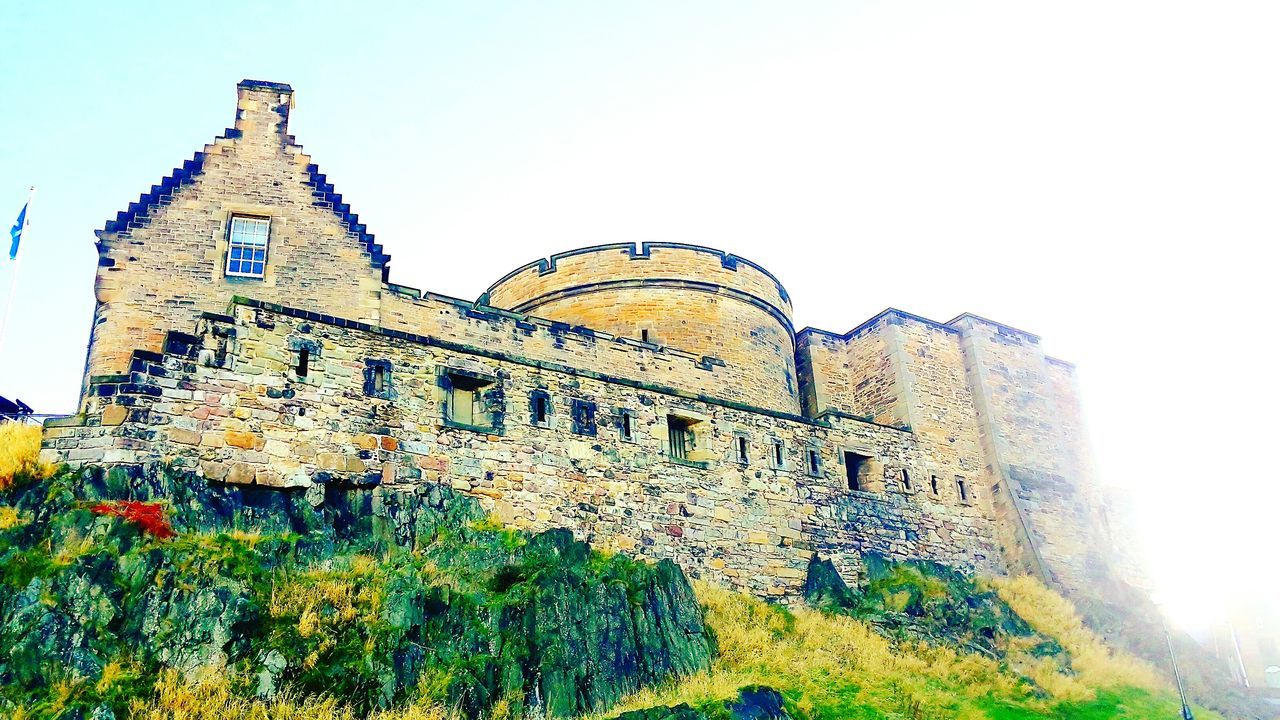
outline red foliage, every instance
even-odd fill
[[[177,535],[169,521],[162,506],[158,503],[145,503],[137,501],[113,501],[95,504],[89,510],[95,514],[116,516],[139,527],[142,531],[160,539],[169,539]]]

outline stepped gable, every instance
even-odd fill
[[[125,233],[146,223],[153,209],[168,202],[180,188],[192,183],[201,174],[210,146],[230,145],[243,136],[239,128],[226,128],[205,150],[198,152],[142,194],[136,202],[132,202],[113,219],[109,219],[99,233]],[[342,196],[315,162],[306,165],[315,205],[329,208],[342,222],[347,231],[356,235],[369,253],[371,266],[382,269],[384,282],[388,278],[390,257],[376,240]],[[291,85],[282,83],[245,79],[238,84],[238,88],[257,88],[292,93]],[[303,154],[303,148],[292,135],[286,135],[287,146]]]

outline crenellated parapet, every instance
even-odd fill
[[[743,258],[706,247],[669,243],[597,245],[559,254],[524,265],[493,284],[486,293],[488,304],[719,358],[728,366],[744,368],[745,381],[764,405],[779,410],[798,413],[800,405],[794,358],[794,330],[789,296],[777,278],[757,264]]]

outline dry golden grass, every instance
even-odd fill
[[[929,718],[980,718],[984,716],[966,707],[969,700],[985,697],[1010,697],[1036,705],[1016,676],[1002,672],[996,662],[983,656],[922,644],[896,646],[861,621],[802,608],[790,613],[749,597],[701,583],[696,592],[708,611],[708,622],[716,632],[721,653],[709,671],[685,678],[676,684],[640,691],[626,700],[624,705],[609,711],[609,716],[625,710],[685,702],[694,705],[733,698],[741,686],[760,683],[785,690],[803,716],[817,718],[842,717],[842,708],[872,708],[890,717]]]
[[[23,517],[21,513],[16,509],[8,506],[0,506],[0,531],[8,530],[26,524],[30,521]]]
[[[1155,690],[1167,689],[1154,667],[1131,655],[1108,648],[1096,635],[1087,629],[1071,602],[1051,590],[1031,577],[1021,576],[1010,578],[1000,578],[990,581],[1001,598],[1036,630],[1057,640],[1071,657],[1072,668],[1077,674],[1075,680],[1090,688],[1102,688],[1126,686]],[[1044,671],[1034,677],[1047,687],[1058,679],[1043,677]]]
[[[301,698],[285,693],[271,700],[250,699],[237,695],[223,677],[212,677],[203,681],[187,682],[175,671],[166,672],[156,686],[157,696],[149,702],[134,701],[129,717],[133,720],[357,720],[362,717],[372,720],[458,720],[457,714],[440,705],[412,705],[392,711],[376,712],[364,717],[333,698]]]
[[[40,448],[42,430],[40,426],[13,422],[1,422],[0,427],[0,490],[7,489],[13,481],[16,474],[27,474],[39,477],[45,477],[51,474],[54,468],[49,463],[41,463],[38,459]]]

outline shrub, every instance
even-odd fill
[[[172,538],[177,535],[167,517],[164,506],[158,503],[146,503],[135,501],[111,501],[93,505],[90,509],[93,514],[116,516],[136,526],[145,533],[162,540]]]

